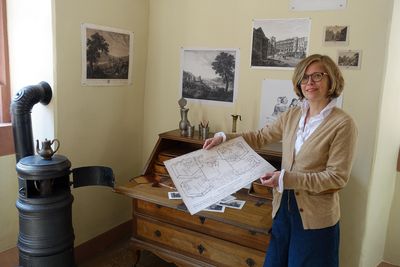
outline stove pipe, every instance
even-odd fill
[[[51,158],[35,155],[32,130],[31,111],[34,105],[39,102],[45,105],[49,103],[52,97],[52,91],[50,85],[44,81],[36,85],[28,86],[21,89],[15,96],[11,105],[12,123],[17,164],[16,169],[18,176],[18,198],[16,202],[16,206],[19,212],[19,234],[18,238],[19,260],[19,265],[23,267],[75,267],[74,252],[74,232],[72,222],[72,206],[73,198],[70,187],[76,188],[91,185],[99,185],[114,187],[114,175],[111,168],[102,166],[89,166],[70,169],[71,163],[65,156],[52,154]],[[72,183],[69,176],[72,172]]]
[[[15,96],[11,104],[12,124],[16,157],[17,163],[22,158],[27,156],[34,155],[34,147],[32,130],[31,113],[33,106],[39,102],[45,105],[49,103],[52,97],[52,91],[50,85],[43,81],[38,84],[24,87]]]

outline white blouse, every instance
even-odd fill
[[[309,109],[309,102],[305,99],[302,103],[301,109],[302,111],[302,115],[299,122],[298,127],[295,145],[295,155],[297,155],[301,148],[303,144],[317,128],[327,116],[331,113],[332,109],[336,106],[336,99],[332,99],[324,109],[318,114],[312,117],[308,120],[306,124],[305,123],[306,116]]]
[[[336,105],[337,100],[334,97],[328,104],[320,113],[312,117],[311,116],[305,125],[306,116],[309,109],[309,103],[307,100],[303,100],[301,108],[302,112],[302,116],[301,117],[298,125],[298,129],[296,134],[295,151],[295,155],[297,155],[301,148],[304,143],[318,127],[323,121],[331,112]],[[282,193],[284,189],[283,179],[285,171],[285,169],[282,169],[278,181],[278,189],[277,187],[278,192]]]

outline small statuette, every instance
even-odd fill
[[[188,131],[188,127],[190,127],[190,122],[188,121],[187,114],[189,110],[188,108],[185,108],[186,103],[187,105],[187,100],[184,98],[180,98],[182,99],[179,99],[178,103],[180,107],[180,113],[181,119],[179,123],[179,127],[181,136],[187,136]]]
[[[181,109],[185,107],[187,103],[187,100],[184,98],[182,98],[178,100],[178,103]]]

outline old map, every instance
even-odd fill
[[[209,150],[202,149],[168,160],[164,163],[176,187],[189,211],[192,215],[228,196],[257,179],[266,172],[270,172],[276,169],[253,150],[252,150],[241,136],[223,143]]]

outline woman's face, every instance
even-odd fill
[[[321,62],[314,62],[306,68],[304,76],[308,76],[308,80],[305,84],[301,83],[301,89],[304,96],[309,102],[321,102],[325,103],[328,99],[329,81],[329,77],[326,73],[326,71]],[[325,73],[320,81],[314,81],[310,76],[315,73]]]

